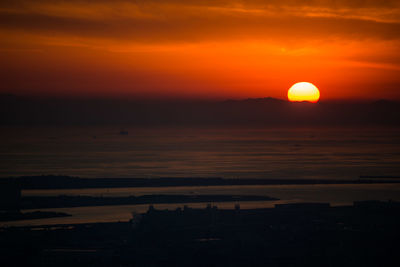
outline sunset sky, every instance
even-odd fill
[[[195,98],[214,99],[235,98],[268,97],[286,98],[287,91],[294,83],[303,81],[312,82],[320,89],[322,99],[400,99],[400,1],[354,0],[311,0],[307,1],[285,0],[262,1],[258,0],[209,0],[149,0],[113,1],[71,0],[67,1],[53,0],[3,0],[0,4],[0,92],[22,95],[90,97]]]

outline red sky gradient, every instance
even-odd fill
[[[290,86],[297,82],[308,81],[316,85],[321,91],[321,99],[400,99],[400,1],[345,0],[315,1],[278,0],[208,1],[193,0],[99,1],[82,0],[62,1],[40,0],[36,1],[12,0],[0,2],[0,92],[21,95],[96,97],[191,98],[231,98],[274,97],[285,99]]]

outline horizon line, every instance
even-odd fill
[[[126,96],[121,95],[109,96],[105,95],[101,96],[87,95],[50,95],[28,94],[0,93],[0,98],[9,98],[7,97],[16,98],[34,99],[49,100],[58,100],[81,101],[132,101],[155,102],[224,102],[235,101],[260,100],[275,100],[290,103],[307,103],[314,104],[332,102],[342,102],[365,103],[385,101],[390,102],[400,102],[400,98],[386,98],[382,97],[378,98],[334,98],[320,99],[318,102],[312,103],[308,101],[291,101],[286,98],[276,97],[271,96],[249,97],[245,98],[241,97],[186,97],[182,96],[168,97],[163,96],[159,97],[139,96],[132,96],[134,95]]]

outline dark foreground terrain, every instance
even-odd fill
[[[327,204],[293,204],[277,205],[274,209],[240,210],[239,205],[233,210],[220,210],[210,205],[204,210],[186,208],[169,211],[156,210],[150,206],[147,214],[135,214],[130,222],[69,225],[43,227],[5,228],[0,230],[0,255],[3,266],[400,266],[399,248],[400,232],[400,202],[387,202],[370,201],[356,202],[353,206],[341,207],[331,207]]]

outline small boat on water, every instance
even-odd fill
[[[120,133],[120,135],[128,135],[129,133],[129,132],[125,130],[121,130]]]

